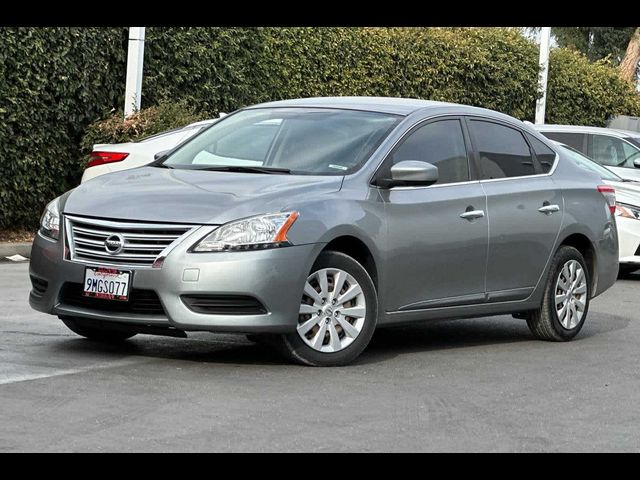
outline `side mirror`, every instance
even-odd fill
[[[405,160],[391,167],[391,179],[386,179],[382,182],[383,186],[390,188],[396,186],[428,186],[437,182],[439,177],[438,168],[430,163],[421,161]]]
[[[169,152],[169,150],[166,150],[159,152],[154,155],[154,160],[157,160],[165,155]]]
[[[640,159],[635,159],[633,163],[635,168],[640,168]]]

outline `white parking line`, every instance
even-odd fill
[[[128,357],[123,359],[99,363],[79,368],[59,369],[50,369],[46,366],[47,371],[28,373],[6,373],[0,372],[0,385],[10,384],[53,377],[83,373],[95,370],[113,368],[148,362],[151,360],[143,357]],[[14,366],[22,367],[26,367],[33,370],[33,366],[23,366],[14,364]]]

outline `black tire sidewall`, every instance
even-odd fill
[[[544,307],[552,320],[551,324],[555,332],[564,340],[569,340],[576,336],[582,329],[588,314],[592,292],[591,277],[585,260],[581,253],[575,248],[568,246],[564,246],[559,249],[554,258],[551,272],[545,294],[545,303]],[[555,305],[555,288],[557,280],[565,263],[571,260],[575,260],[579,262],[583,270],[586,280],[587,290],[584,313],[580,322],[575,328],[569,330],[562,326],[558,317]]]
[[[307,345],[300,337],[297,331],[281,336],[287,353],[293,360],[303,364],[315,366],[337,366],[349,363],[359,356],[369,343],[377,325],[378,308],[377,293],[373,281],[364,267],[350,256],[339,252],[328,251],[321,253],[308,274],[324,268],[338,268],[345,271],[355,278],[362,289],[365,297],[366,311],[365,321],[362,330],[355,340],[347,347],[339,352],[329,353],[318,352]]]

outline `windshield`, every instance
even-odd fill
[[[246,109],[232,115],[198,135],[167,157],[161,166],[174,168],[197,169],[230,169],[260,172],[270,170],[298,174],[344,174],[352,172],[362,165],[402,118],[396,115],[368,112],[333,109],[288,108]]]
[[[604,180],[615,181],[623,181],[623,179],[611,171],[585,156],[583,154],[572,148],[562,144],[558,144],[559,148],[565,153],[579,166],[597,174]]]

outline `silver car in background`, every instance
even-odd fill
[[[341,97],[291,100],[256,105],[234,112],[149,166],[105,175],[87,182],[51,202],[45,210],[31,256],[31,307],[58,316],[74,332],[94,340],[119,341],[140,333],[185,336],[188,331],[241,332],[264,338],[293,360],[308,365],[329,366],[349,363],[363,351],[377,328],[433,319],[509,314],[526,320],[535,338],[556,341],[571,340],[583,327],[591,299],[613,285],[619,269],[614,190],[595,175],[577,166],[540,134],[512,117],[481,108],[412,99]]]
[[[624,179],[640,181],[640,133],[618,129],[567,125],[537,125],[533,127],[548,138],[569,146],[600,164]]]

